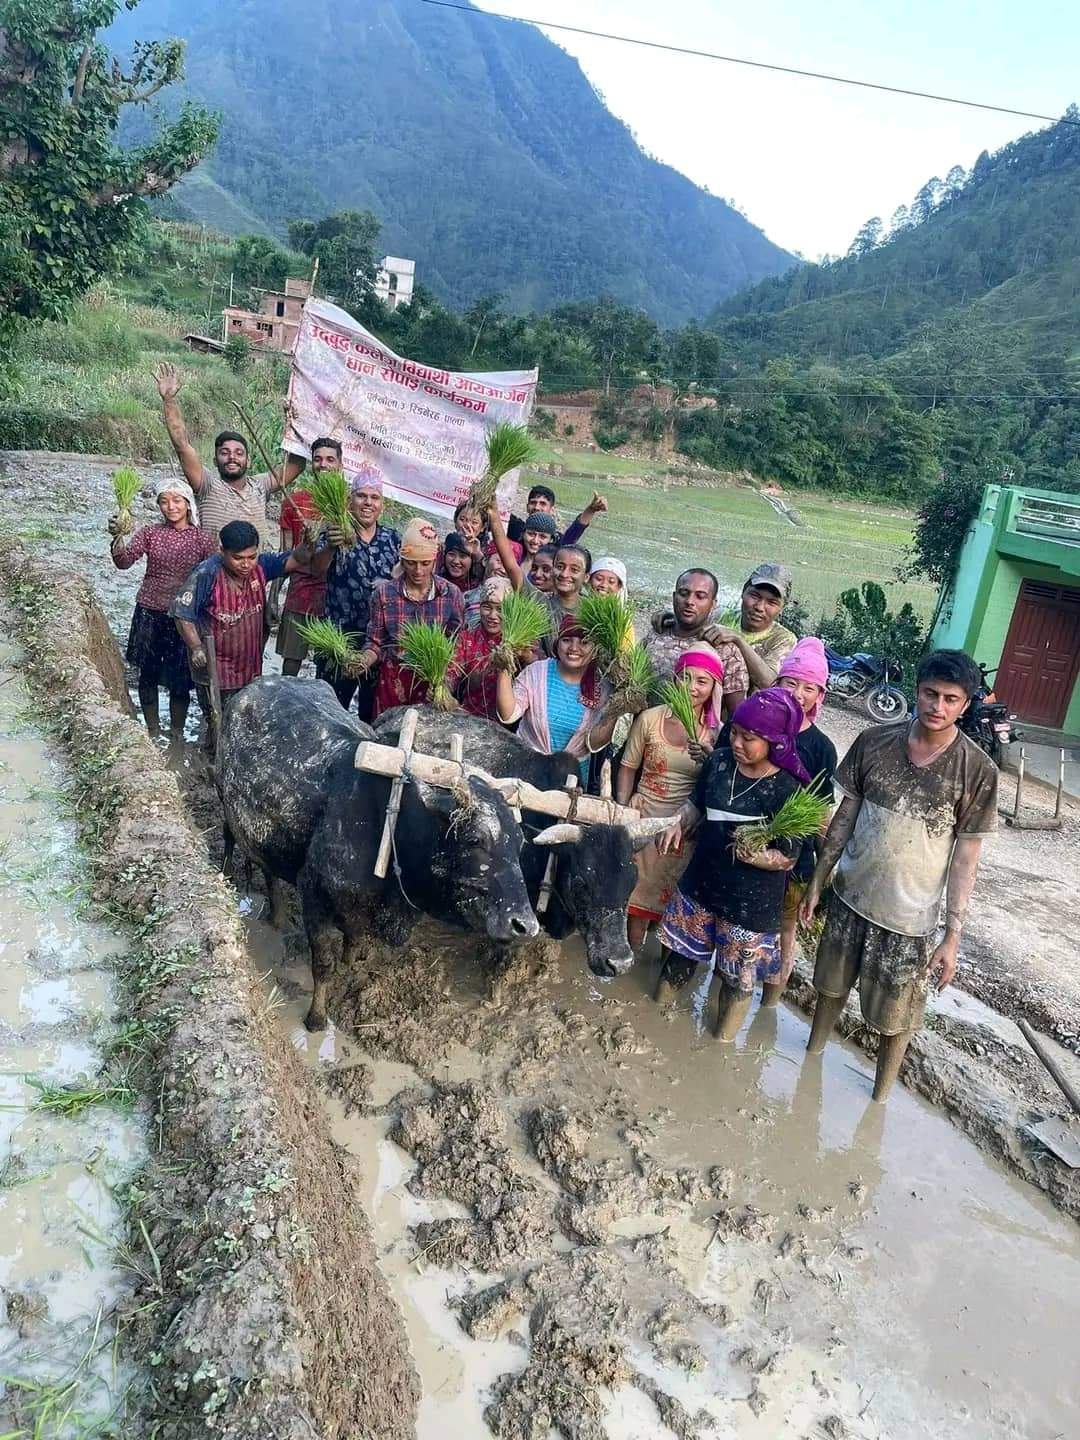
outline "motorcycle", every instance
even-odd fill
[[[998,768],[1003,765],[1008,745],[1023,737],[1013,728],[1007,705],[998,701],[991,684],[991,679],[997,669],[989,670],[979,661],[981,682],[968,707],[957,723],[959,729],[980,746]]]
[[[824,646],[829,668],[827,693],[846,699],[860,699],[871,717],[881,723],[898,720],[908,712],[909,706],[907,698],[899,686],[902,675],[902,665],[894,659],[878,657],[865,652],[859,652],[851,656],[843,656],[828,646]]]

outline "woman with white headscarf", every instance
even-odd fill
[[[153,739],[160,735],[159,688],[169,691],[170,729],[174,741],[182,738],[192,683],[186,647],[168,610],[182,584],[196,566],[218,550],[217,537],[201,530],[194,494],[184,479],[170,477],[156,485],[155,495],[160,521],[143,526],[127,537],[125,522],[117,515],[108,521],[112,559],[117,568],[128,569],[145,556],[147,568],[138,592],[127,645],[127,661],[139,671],[138,694],[148,732]]]

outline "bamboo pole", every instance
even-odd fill
[[[377,878],[385,878],[388,872],[395,828],[400,810],[402,792],[406,782],[404,773],[410,759],[419,717],[417,710],[411,708],[405,713],[399,733],[400,751],[403,758],[402,766],[393,781],[374,871]]]
[[[398,778],[407,767],[415,777],[441,788],[449,788],[462,777],[476,776],[500,791],[512,807],[550,815],[556,819],[568,819],[587,824],[642,824],[642,817],[634,810],[594,796],[578,795],[574,804],[568,791],[543,791],[523,780],[510,778],[497,779],[478,767],[416,752],[407,758],[400,746],[388,746],[363,740],[357,747],[354,764],[356,768],[392,779]]]
[[[259,436],[254,422],[239,402],[234,401],[233,406],[246,430],[253,441],[262,463],[275,481],[279,483],[283,479],[285,466],[288,462],[288,458],[283,451],[281,463],[280,473],[276,473]]]
[[[1076,1114],[1080,1116],[1080,1095],[1072,1083],[1062,1070],[1056,1059],[1045,1046],[1042,1039],[1025,1019],[1021,1018],[1017,1022],[1018,1026],[1031,1048],[1067,1099]]]
[[[214,733],[215,759],[220,736],[222,717],[222,705],[215,642],[212,632],[208,629],[203,638],[203,646],[207,655],[208,685],[211,709],[211,722]]]

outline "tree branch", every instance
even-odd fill
[[[89,42],[84,48],[79,60],[70,103],[72,107],[76,107],[81,100],[85,86],[89,64],[93,51],[93,45]]]

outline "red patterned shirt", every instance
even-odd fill
[[[292,575],[288,582],[284,611],[293,613],[321,616],[324,612],[326,593],[326,576],[319,577],[298,572]],[[279,525],[290,537],[288,548],[294,548],[303,542],[305,521],[318,521],[319,515],[307,490],[294,490],[287,495],[282,505]]]
[[[222,567],[214,581],[206,613],[214,640],[219,685],[222,692],[239,689],[261,674],[265,639],[263,627],[267,585],[261,568],[257,565],[246,583],[233,580]]]
[[[199,563],[218,550],[216,537],[191,525],[181,529],[160,522],[142,527],[111,551],[114,564],[121,569],[130,568],[145,555],[147,562],[146,571],[136,598],[136,603],[150,610],[167,611],[187,576]]]

